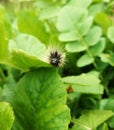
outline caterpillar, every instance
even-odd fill
[[[65,53],[61,52],[57,50],[52,50],[51,52],[50,50],[49,57],[48,59],[50,64],[56,67],[60,67],[60,66],[64,65],[65,61]]]

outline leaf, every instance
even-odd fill
[[[69,52],[80,52],[86,50],[87,47],[83,44],[83,41],[76,41],[72,42],[68,42],[65,47],[65,49]]]
[[[64,78],[63,79],[64,82],[67,83],[75,84],[80,85],[87,86],[88,85],[99,84],[100,82],[100,80],[95,76],[91,74],[86,74],[84,73],[78,76],[68,76]]]
[[[89,54],[84,54],[86,55],[83,55],[78,59],[77,64],[78,67],[83,67],[88,65],[92,63],[93,63],[94,59],[94,57],[87,55]]]
[[[101,61],[108,63],[112,66],[114,66],[114,53],[112,52],[111,51],[108,55],[108,53],[104,53],[100,54]]]
[[[114,43],[114,26],[112,26],[108,28],[108,30],[107,35],[111,42]]]
[[[8,40],[12,33],[11,28],[11,27],[8,17],[6,17],[7,15],[5,8],[1,5],[0,6],[0,63],[4,63],[7,62],[8,52]]]
[[[109,130],[108,127],[107,123],[104,123],[102,130]]]
[[[68,76],[63,78],[63,82],[67,85],[66,86],[72,85],[71,86],[74,92],[88,93],[97,94],[102,94],[103,92],[103,87],[100,83],[100,81],[97,77],[92,74],[82,74],[78,76]]]
[[[68,4],[69,5],[80,7],[87,8],[92,2],[92,0],[83,0],[85,1],[81,0],[80,1],[78,0],[70,0]]]
[[[107,34],[108,27],[111,26],[111,21],[109,17],[109,16],[104,13],[100,13],[96,14],[95,18],[95,22],[102,27],[102,29],[105,35]]]
[[[79,119],[73,119],[73,121],[75,124],[72,129],[72,130],[76,130],[74,129],[79,130],[94,130],[101,124],[108,119],[113,115],[112,111],[98,110],[91,110],[89,111],[90,110],[86,111],[81,115]]]
[[[79,7],[80,8],[76,7],[70,6],[66,6],[62,8],[58,16],[57,21],[57,29],[62,32],[70,31],[71,30],[76,30],[74,29],[78,26],[76,24],[83,21],[87,16],[87,10]]]
[[[106,39],[102,38],[101,39],[96,45],[95,45],[90,48],[90,52],[91,52],[93,56],[98,56],[102,53],[105,48],[106,44]]]
[[[93,17],[87,17],[88,13],[86,9],[80,7],[76,7],[76,8],[73,6],[66,6],[62,8],[58,16],[57,21],[57,27],[58,31],[60,31],[61,32],[59,36],[59,40],[62,41],[73,41],[81,39],[81,37],[86,35],[88,32],[91,26],[93,21]]]
[[[39,57],[43,54],[42,53],[46,50],[46,47],[40,40],[33,36],[32,35],[24,34],[20,33],[22,34],[18,34],[15,38],[14,40],[10,40],[9,45],[9,50],[10,52],[16,49],[22,50],[27,53],[34,56]]]
[[[12,125],[14,120],[14,116],[12,108],[9,103],[5,102],[0,102],[0,130],[11,130]]]
[[[88,45],[88,46],[92,46],[96,44],[100,39],[102,34],[102,31],[100,27],[96,26],[95,26],[91,28],[88,33],[84,39],[85,41]]]
[[[65,88],[60,78],[55,69],[42,68],[40,69],[31,71],[26,74],[25,75],[19,82],[16,87],[16,88],[13,99],[13,106],[17,121],[18,121],[21,127],[25,130],[29,129],[36,130],[52,130],[50,129],[57,130],[68,130],[68,125],[70,121],[70,112],[67,106],[66,105],[66,100],[67,96]]]
[[[48,7],[43,9],[39,12],[39,19],[42,20],[52,18],[58,15],[59,11],[60,11],[60,7],[56,6],[50,6],[52,7]]]
[[[48,67],[50,66],[45,59],[46,56],[47,58],[46,51],[46,46],[42,43],[41,42],[41,41],[30,35],[24,34],[19,34],[15,39],[9,42],[9,49],[11,53],[10,60],[11,63],[10,64],[17,68],[22,70],[25,71],[33,67]]]
[[[45,23],[39,20],[38,19],[37,12],[34,10],[22,10],[21,12],[20,10],[17,18],[17,22],[19,31],[25,33],[30,34],[36,37],[40,40],[45,43],[48,43],[49,35],[46,29],[45,24]]]

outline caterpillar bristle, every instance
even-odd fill
[[[60,67],[60,66],[64,65],[65,59],[65,54],[57,50],[51,50],[49,53],[49,58],[48,59],[50,64],[56,67]]]

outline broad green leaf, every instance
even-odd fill
[[[112,111],[108,111],[107,109],[107,111],[103,110],[91,110],[89,111],[90,110],[86,111],[81,115],[79,119],[73,119],[73,121],[75,124],[72,129],[72,130],[76,130],[74,129],[79,130],[97,130],[95,129],[105,121],[109,119],[113,114],[113,112]]]
[[[80,7],[82,7],[87,8],[92,2],[92,0],[70,0],[68,4],[69,5]]]
[[[65,49],[69,52],[79,52],[83,51],[87,49],[87,45],[86,47],[84,43],[82,42],[84,41],[75,41],[73,42],[68,42],[65,47]]]
[[[39,57],[43,54],[41,53],[45,53],[43,52],[46,51],[46,47],[40,40],[33,36],[32,35],[24,34],[20,33],[22,34],[19,34],[16,36],[14,40],[10,40],[9,43],[9,50],[10,52],[14,50],[15,49],[23,50],[25,52],[29,54],[34,56]]]
[[[42,41],[42,42],[47,43],[48,43],[49,35],[46,29],[45,24],[45,23],[39,20],[38,21],[38,17],[36,11],[32,10],[27,10],[23,11],[23,10],[19,12],[18,17],[18,22],[17,20],[18,24],[18,27],[19,31],[23,32],[24,33],[30,34],[36,37]]]
[[[93,56],[98,56],[102,53],[105,48],[106,44],[106,40],[104,38],[100,38],[102,39],[95,45],[90,48],[90,52],[91,52]]]
[[[83,55],[78,59],[77,64],[78,67],[83,67],[88,65],[92,63],[93,63],[94,59],[94,57],[87,55],[89,54],[85,54]]]
[[[70,112],[66,104],[66,100],[67,96],[65,88],[60,78],[55,69],[42,68],[40,69],[31,71],[26,74],[25,75],[18,83],[16,87],[16,89],[14,93],[13,104],[13,106],[16,118],[20,125],[24,130],[32,129],[33,130],[52,130],[50,129],[57,130],[68,130],[68,125],[70,121]]]
[[[68,87],[70,84],[74,92],[87,93],[98,94],[102,94],[103,92],[103,87],[100,83],[100,81],[97,77],[92,74],[82,74],[78,76],[71,76],[65,77],[63,78],[63,82],[65,83],[67,87]]]
[[[100,13],[96,14],[95,18],[95,22],[102,27],[102,29],[105,35],[107,34],[108,27],[111,26],[111,21],[109,17],[109,16],[104,13]]]
[[[12,125],[14,120],[14,116],[12,108],[9,103],[5,102],[0,102],[0,130],[11,130]]]
[[[93,21],[93,17],[87,17],[88,13],[86,9],[78,7],[76,8],[72,6],[66,6],[62,8],[58,16],[57,23],[57,27],[58,31],[60,31],[61,32],[59,36],[59,40],[62,41],[73,41],[78,40],[83,36],[87,34],[91,26]]]
[[[24,71],[28,71],[29,69],[41,67],[51,67],[51,65],[49,63],[45,62],[39,58],[36,57],[28,54],[23,51],[19,50],[14,50],[11,54],[11,58],[9,62],[10,62],[10,65],[16,68]]]
[[[100,39],[102,34],[102,31],[100,27],[96,26],[95,26],[91,28],[88,33],[84,39],[85,41],[88,45],[88,46],[92,46],[96,44]]]
[[[114,43],[114,26],[112,26],[108,28],[108,32],[107,35],[111,42]]]
[[[30,35],[24,34],[19,34],[15,39],[9,42],[9,49],[11,53],[10,60],[11,64],[16,67],[25,71],[29,69],[29,68],[36,67],[49,67],[50,65],[46,62],[45,57],[47,57],[46,52],[46,46],[42,43],[41,42],[41,41]]]

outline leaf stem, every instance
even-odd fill
[[[90,57],[94,57],[93,56],[91,52],[88,47],[88,45],[84,39],[78,31],[78,34],[80,38],[80,39],[82,42],[85,47],[86,45],[86,51]],[[95,61],[93,61],[93,64],[95,68],[98,68],[97,63],[96,65]]]

